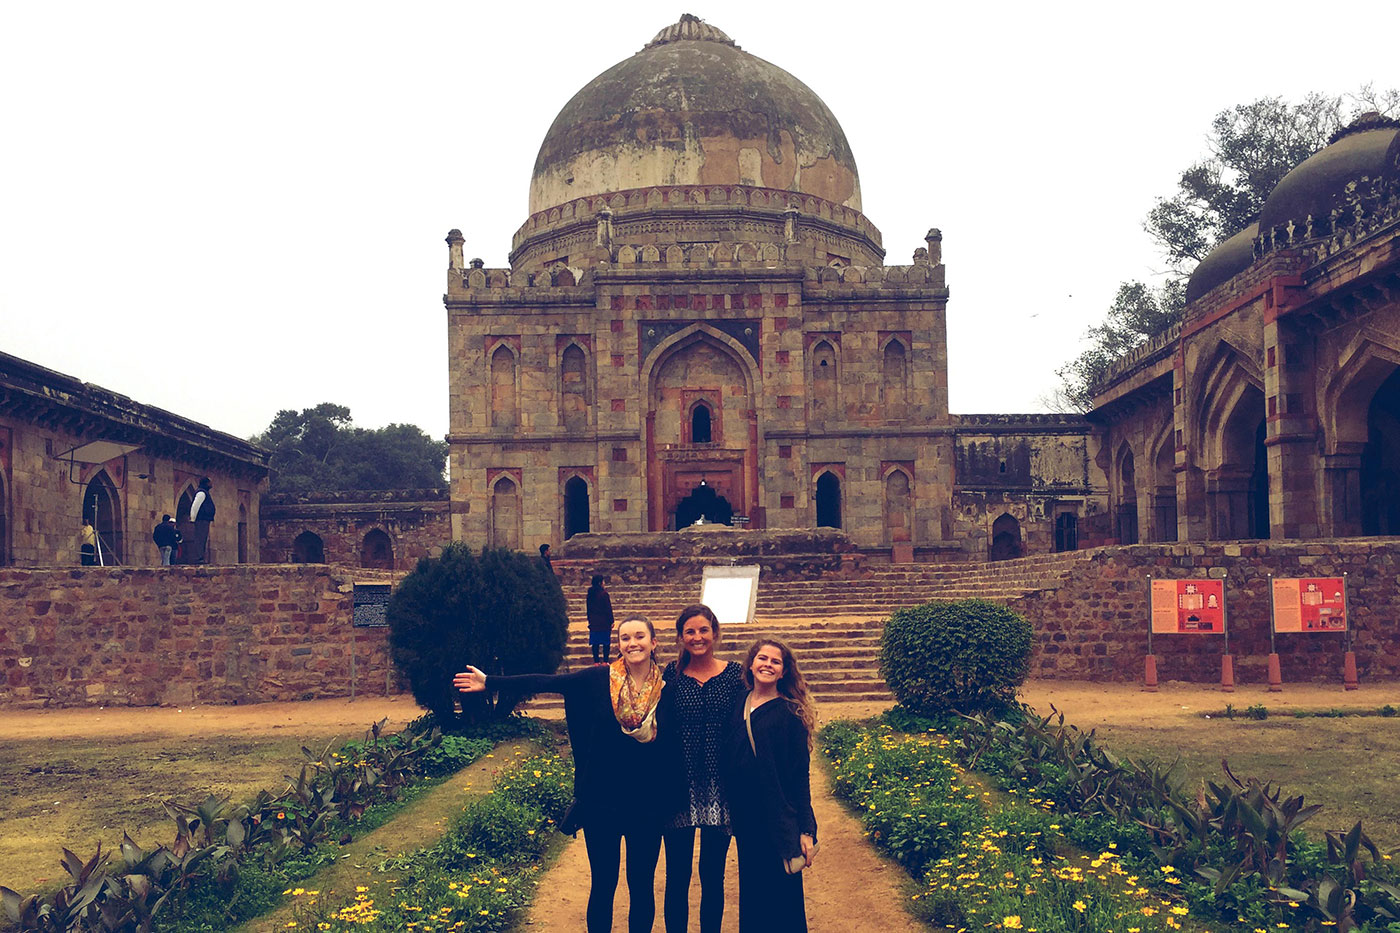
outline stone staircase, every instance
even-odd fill
[[[754,624],[725,627],[719,656],[740,661],[755,637],[774,636],[792,647],[818,701],[872,701],[892,698],[878,672],[878,647],[884,620],[896,609],[938,599],[981,598],[1005,603],[1037,590],[1057,588],[1089,559],[1086,552],[1071,552],[992,563],[915,564],[875,567],[849,578],[827,577],[808,580],[760,580]],[[659,583],[611,583],[608,587],[618,621],[633,613],[647,616],[656,625],[663,660],[675,658],[674,619],[681,608],[699,600],[700,578],[696,573]],[[592,663],[587,641],[584,601],[586,586],[564,586],[572,626],[562,670],[574,670]],[[551,709],[562,705],[556,697],[541,697],[528,704],[528,709]]]

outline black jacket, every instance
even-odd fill
[[[152,539],[158,547],[173,547],[178,543],[181,537],[174,522],[163,522],[156,526],[152,534]]]
[[[613,711],[609,689],[609,667],[600,665],[565,674],[490,675],[485,689],[514,696],[525,696],[541,693],[558,693],[564,697],[566,721],[575,765],[574,792],[578,822],[586,830],[590,825],[627,830],[639,829],[660,831],[663,820],[671,816],[680,805],[685,787],[678,732],[674,725],[672,688],[664,687],[657,715],[658,736],[650,743],[641,743],[623,733]]]
[[[595,586],[591,585],[586,593],[586,612],[589,631],[610,631],[614,623],[614,616],[609,594],[601,585]]]
[[[799,836],[804,833],[816,838],[817,827],[810,796],[810,757],[805,726],[784,698],[773,699],[753,710],[750,719],[757,756],[751,748],[743,714],[747,691],[739,698],[730,717],[721,752],[721,772],[729,802],[732,826],[737,839],[751,838],[787,859],[802,855]]]

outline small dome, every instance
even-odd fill
[[[1186,303],[1193,302],[1246,269],[1253,263],[1253,241],[1258,235],[1259,225],[1255,223],[1226,239],[1213,250],[1196,266],[1188,280],[1185,296]]]
[[[604,72],[579,91],[559,113],[540,147],[530,187],[530,214],[589,195],[662,185],[743,185],[801,192],[860,211],[859,180],[853,155],[836,117],[815,93],[785,70],[743,51],[720,30],[688,14],[662,31],[639,52]]]
[[[1378,179],[1386,170],[1397,171],[1393,160],[1389,168],[1386,163],[1388,152],[1400,132],[1400,122],[1373,112],[1361,115],[1348,126],[1335,133],[1327,146],[1297,166],[1280,181],[1266,201],[1260,215],[1259,228],[1265,231],[1287,226],[1290,221],[1300,228],[1310,215],[1318,224],[1329,218],[1332,210],[1344,208],[1355,189],[1355,182]]]

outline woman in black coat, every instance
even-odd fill
[[[740,933],[807,933],[802,871],[815,862],[817,827],[811,804],[809,776],[810,753],[815,717],[805,682],[789,647],[775,640],[761,640],[753,645],[743,666],[743,679],[749,689],[736,704],[726,732],[722,764],[732,824],[738,849]]]
[[[573,819],[584,832],[591,876],[586,925],[588,933],[610,933],[614,898],[618,881],[621,839],[625,838],[630,933],[650,933],[655,919],[654,877],[661,844],[662,822],[676,810],[682,783],[678,738],[671,724],[671,691],[665,687],[655,658],[655,630],[647,619],[634,615],[618,626],[620,660],[567,674],[489,675],[471,666],[454,677],[453,686],[465,692],[493,691],[521,695],[540,693],[562,693],[575,766]]]

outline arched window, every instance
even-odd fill
[[[519,488],[510,478],[502,477],[493,485],[490,509],[490,529],[489,538],[491,546],[519,550],[521,546],[521,506]]]
[[[316,564],[325,563],[324,547],[322,539],[313,532],[305,531],[298,535],[293,542],[292,562],[302,564]]]
[[[818,527],[842,528],[840,479],[830,471],[825,471],[819,477],[816,484],[816,523]]]
[[[584,352],[577,344],[570,343],[563,353],[560,362],[560,394],[562,410],[561,420],[566,429],[575,430],[586,428],[588,422],[589,398],[586,359]]]
[[[490,359],[491,427],[512,428],[518,424],[516,388],[516,358],[507,345],[503,343],[497,346]]]
[[[906,346],[898,339],[891,339],[886,345],[883,353],[882,370],[882,383],[884,406],[884,418],[889,419],[899,419],[905,416],[908,368]]]
[[[1017,519],[1008,513],[1004,513],[994,521],[992,528],[992,538],[988,556],[989,562],[1016,558],[1022,556],[1021,530]]]
[[[908,475],[901,470],[896,469],[887,476],[885,482],[885,523],[888,540],[890,544],[912,541],[911,483]]]
[[[121,564],[123,559],[123,541],[120,504],[116,488],[105,470],[100,470],[85,487],[81,518],[92,522],[97,534],[97,563],[104,565]]]
[[[691,414],[691,442],[696,444],[703,443],[711,443],[712,437],[712,413],[708,404],[702,402],[695,405]]]
[[[1057,515],[1055,522],[1055,552],[1075,551],[1078,547],[1077,536],[1077,514],[1067,512]]]
[[[577,534],[590,532],[590,512],[587,482],[579,476],[573,476],[564,484],[564,539],[567,540]]]
[[[394,566],[393,544],[388,534],[382,530],[376,528],[367,533],[362,542],[360,560],[361,566],[366,568],[385,569],[393,570]]]
[[[822,340],[815,345],[812,352],[811,397],[812,413],[814,417],[832,417],[836,416],[838,378],[836,353],[830,341]]]

